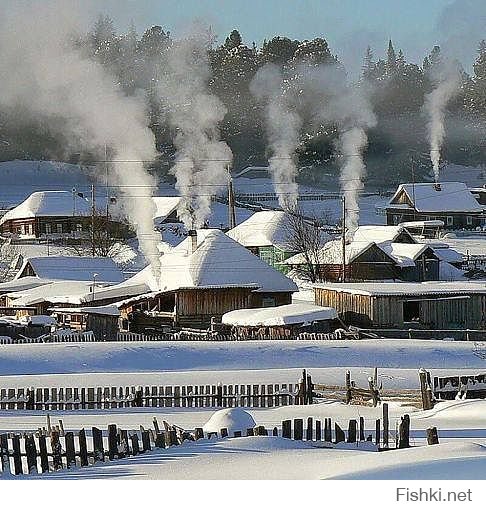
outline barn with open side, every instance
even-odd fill
[[[428,329],[486,329],[486,287],[483,283],[467,282],[424,282],[420,283],[363,283],[315,284],[315,301],[316,305],[333,307],[337,310],[341,318],[345,323],[363,327],[390,328],[405,328],[414,327]]]

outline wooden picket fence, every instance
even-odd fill
[[[35,388],[0,389],[0,410],[53,410],[108,409],[134,407],[183,407],[194,408],[217,407],[271,407],[311,403],[302,395],[302,383],[282,384],[243,384],[184,386],[107,387]]]
[[[296,383],[268,384],[227,384],[205,385],[169,386],[80,387],[20,388],[0,389],[0,410],[47,410],[108,409],[134,407],[183,407],[196,408],[219,407],[271,407],[291,405],[305,405],[313,403],[313,385],[311,375],[304,369],[300,380]]]
[[[30,338],[26,336],[18,338],[13,338],[5,336],[0,337],[0,345],[32,344],[49,343],[94,342],[150,342],[173,341],[246,341],[258,340],[267,341],[292,340],[337,340],[349,338],[359,338],[356,333],[348,332],[340,330],[330,333],[301,333],[288,338],[284,338],[276,334],[275,335],[260,333],[255,333],[250,336],[241,334],[225,333],[213,331],[199,330],[184,330],[176,332],[158,332],[153,334],[129,332],[123,331],[117,333],[115,338],[97,338],[91,331],[85,332],[76,332],[59,334],[53,333]]]
[[[47,419],[48,429],[40,428],[35,432],[20,433],[5,433],[0,435],[0,466],[2,472],[17,475],[28,474],[33,475],[59,471],[63,469],[85,468],[104,462],[126,458],[181,445],[186,442],[193,442],[206,438],[201,427],[188,431],[164,421],[162,430],[156,418],[153,418],[153,428],[139,427],[139,430],[126,430],[118,428],[116,424],[110,424],[105,435],[98,427],[91,427],[91,436],[87,435],[84,428],[77,433],[64,431],[63,421],[59,419],[59,426],[51,427],[49,415]],[[245,430],[233,431],[233,437],[254,436],[280,436],[288,439],[312,442],[315,446],[328,448],[345,441],[349,443],[374,442],[379,452],[392,448],[393,438],[395,448],[410,448],[410,416],[405,414],[397,425],[395,436],[390,437],[388,410],[387,404],[383,404],[383,419],[376,419],[374,426],[374,435],[367,433],[364,418],[348,421],[347,438],[344,428],[329,418],[322,420],[311,417],[305,419],[283,420],[280,430],[275,426],[270,432],[263,426],[256,426]],[[427,444],[439,444],[437,428],[433,427],[427,430]],[[207,439],[229,438],[229,430],[224,428],[217,432],[207,433]]]
[[[452,400],[458,395],[468,399],[482,399],[486,398],[486,373],[473,375],[450,376],[434,377],[433,382],[433,388],[434,396],[439,399]]]

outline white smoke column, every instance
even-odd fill
[[[429,118],[428,123],[428,134],[430,145],[430,156],[433,166],[435,183],[439,181],[439,169],[441,149],[445,134],[445,118],[447,103],[458,93],[461,81],[459,70],[455,66],[449,65],[446,69],[444,65],[436,74],[437,87],[425,96],[424,109]]]
[[[198,228],[204,225],[211,212],[211,197],[220,194],[226,189],[229,177],[228,172],[232,159],[232,152],[228,145],[220,140],[219,123],[224,119],[226,109],[220,100],[208,92],[208,83],[210,76],[206,44],[203,36],[195,36],[178,42],[168,51],[166,75],[159,86],[159,94],[167,104],[170,125],[176,130],[175,145],[177,149],[176,162],[170,171],[176,176],[176,186],[182,197],[178,213],[187,228]]]
[[[314,114],[314,122],[319,123],[336,125],[339,131],[339,138],[336,144],[338,155],[342,160],[340,179],[342,191],[346,199],[346,223],[349,240],[353,238],[355,232],[359,225],[359,195],[364,186],[363,181],[366,171],[363,153],[367,146],[367,130],[376,125],[376,118],[372,110],[368,95],[369,91],[355,86],[347,85],[346,76],[343,69],[335,65],[327,65],[310,68],[300,68],[299,73],[301,77],[305,98]]]
[[[108,145],[113,153],[111,184],[120,187],[122,205],[135,226],[142,251],[151,265],[156,277],[160,273],[157,245],[158,235],[154,232],[153,221],[155,206],[151,198],[156,182],[145,170],[143,162],[152,160],[155,155],[154,137],[147,125],[144,102],[137,98],[124,96],[98,64],[83,57],[72,45],[73,26],[69,23],[78,17],[71,9],[66,13],[61,2],[46,9],[36,5],[36,15],[32,17],[32,12],[23,12],[4,18],[0,31],[0,74],[2,81],[0,92],[0,105],[12,107],[21,106],[33,118],[49,123],[53,130],[59,129],[74,150],[88,150],[102,155],[104,145]]]
[[[250,86],[251,93],[265,104],[265,125],[268,142],[272,154],[269,160],[269,169],[280,206],[285,210],[292,210],[296,208],[298,195],[298,186],[296,182],[297,169],[296,160],[296,150],[299,144],[302,121],[295,106],[292,106],[285,92],[282,72],[279,67],[273,64],[267,64],[259,69]]]
[[[339,141],[339,147],[343,154],[344,162],[341,171],[340,179],[341,183],[341,188],[344,194],[346,202],[346,226],[351,240],[359,225],[359,193],[363,188],[363,178],[366,171],[366,167],[363,158],[363,152],[367,145],[367,135],[363,128],[358,127],[354,127],[341,133]]]

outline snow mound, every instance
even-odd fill
[[[221,429],[226,428],[230,434],[235,431],[240,431],[244,432],[249,428],[253,428],[256,424],[252,416],[247,412],[240,408],[233,408],[229,409],[223,409],[215,412],[203,427],[203,430],[206,434],[212,432],[220,433]]]

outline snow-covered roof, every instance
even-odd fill
[[[486,283],[476,282],[461,282],[428,281],[426,282],[386,282],[334,284],[330,283],[314,284],[314,287],[347,293],[371,296],[380,296],[384,295],[397,296],[420,295],[457,295],[480,294],[486,294]]]
[[[53,313],[84,313],[89,314],[100,315],[119,316],[120,313],[117,307],[113,305],[106,305],[108,306],[85,307],[81,307],[77,308],[73,307],[56,307],[49,310]]]
[[[423,220],[421,221],[412,221],[399,223],[398,227],[411,228],[440,228],[444,226],[444,221],[440,220]]]
[[[9,220],[21,219],[48,216],[73,216],[73,212],[78,216],[86,216],[91,214],[91,206],[89,201],[78,196],[74,200],[72,192],[66,191],[41,191],[32,193],[29,197],[16,207],[5,214],[0,220],[0,225]]]
[[[163,255],[160,259],[161,267],[161,275],[158,289],[162,291],[174,290],[182,288],[205,287],[253,286],[262,292],[293,292],[297,290],[295,283],[284,275],[250,252],[240,244],[219,230],[213,229],[203,229],[197,231],[197,249],[192,253],[192,239],[188,238],[177,246],[173,251]]]
[[[234,310],[223,315],[221,323],[236,326],[277,326],[303,323],[308,324],[317,321],[329,320],[337,318],[337,311],[333,308],[325,307],[304,303],[299,303],[273,307]]]
[[[408,206],[405,204],[396,204],[395,201],[402,192],[405,192],[411,204],[415,203],[415,209],[419,212],[480,212],[484,209],[475,198],[464,183],[458,182],[443,182],[438,184],[432,183],[401,184],[389,202],[389,206],[394,208],[398,206],[402,208]]]
[[[38,287],[53,282],[48,279],[43,279],[36,276],[30,276],[18,279],[0,283],[0,294],[4,294],[12,292],[23,291]]]
[[[342,241],[338,239],[326,243],[322,249],[318,253],[318,258],[316,264],[328,265],[341,264],[343,259],[342,248]],[[377,243],[371,242],[351,241],[353,242],[346,244],[345,253],[346,264],[349,265],[359,256],[373,246]],[[305,264],[306,262],[303,252],[288,258],[284,264],[293,265]]]
[[[104,282],[117,283],[123,281],[123,275],[112,259],[106,257],[50,256],[44,257],[33,257],[24,259],[23,264],[16,275],[15,279],[23,279],[20,276],[28,264],[31,266],[36,276],[40,278],[55,281],[62,280],[93,281],[95,273],[97,282]]]
[[[383,242],[394,242],[404,232],[413,239],[413,238],[403,226],[394,226],[372,225],[364,225],[366,226],[361,226],[354,232],[353,241],[382,243]]]
[[[394,243],[380,243],[379,247],[395,260],[400,267],[413,267],[415,264],[415,260],[430,247],[425,244]]]
[[[286,225],[286,213],[282,211],[261,211],[254,214],[248,219],[227,232],[227,235],[245,247],[252,247],[275,246],[285,248],[289,234]]]
[[[91,283],[84,281],[57,281],[24,291],[9,293],[8,296],[11,300],[11,306],[18,307],[32,306],[43,302],[58,303],[65,303],[80,304],[74,296],[83,295],[92,291]],[[98,291],[96,287],[95,294]]]
[[[174,210],[176,210],[182,198],[183,197],[177,196],[152,196],[156,209],[155,213],[154,218],[157,222],[161,222],[165,220]]]

